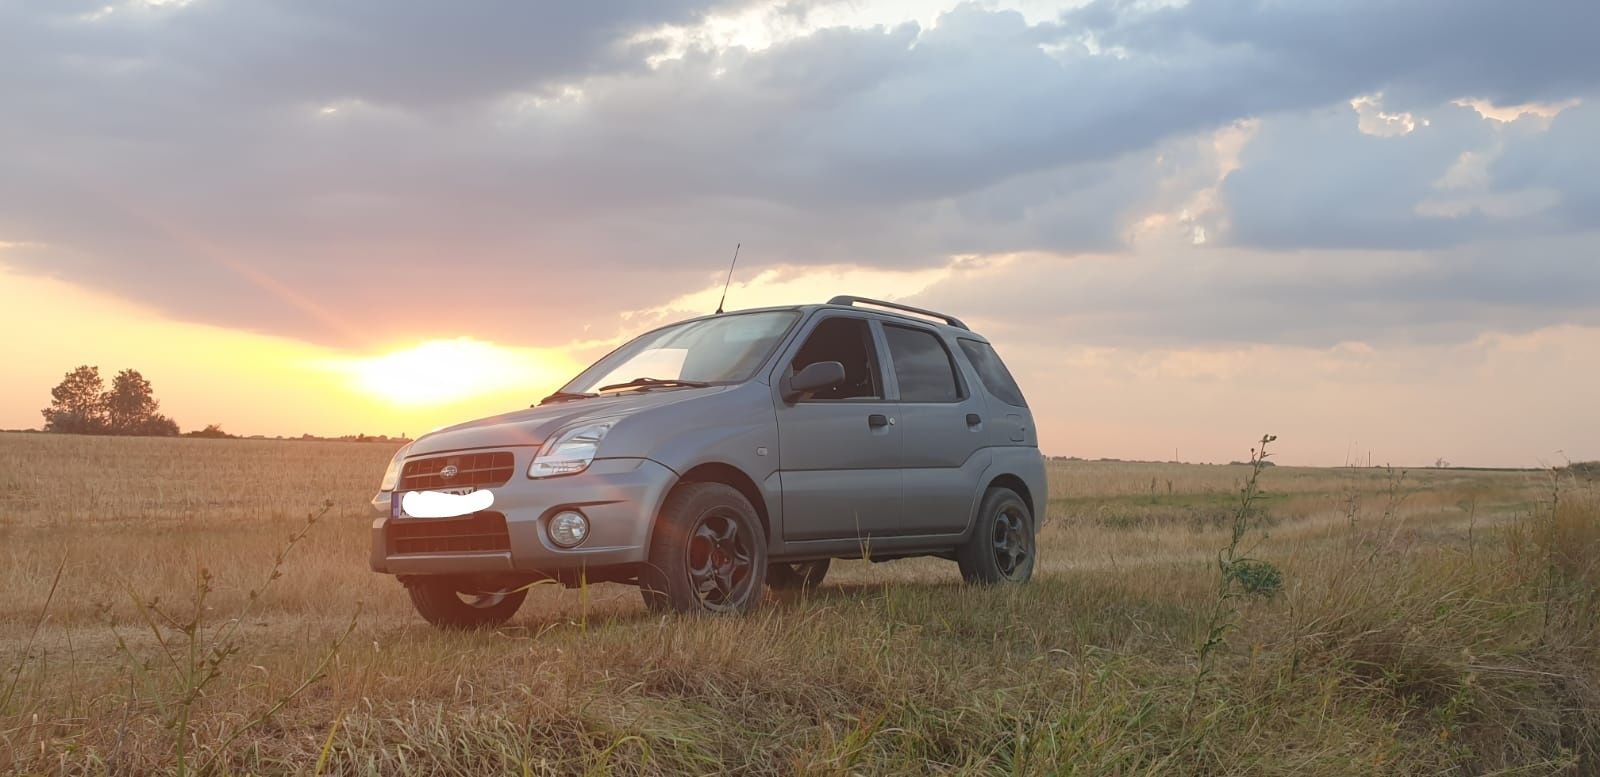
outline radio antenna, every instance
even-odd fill
[[[725,282],[724,289],[715,314],[721,314],[724,312],[723,307],[728,289],[731,284],[731,277],[734,271],[739,253],[742,244],[736,243],[736,247]]]

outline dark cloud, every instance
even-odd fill
[[[1409,132],[1384,137],[1360,131],[1354,109],[1344,106],[1268,118],[1242,155],[1240,168],[1229,176],[1221,190],[1234,227],[1228,237],[1232,245],[1285,250],[1300,248],[1353,248],[1428,249],[1486,239],[1534,238],[1595,229],[1600,223],[1600,157],[1590,139],[1600,133],[1600,105],[1589,103],[1563,109],[1553,120],[1528,114],[1509,122],[1485,119],[1472,108],[1451,104],[1416,107],[1403,119],[1416,127]]]
[[[1565,226],[1580,228],[1600,228],[1600,147],[1594,140],[1600,136],[1600,104],[1592,102],[1566,109],[1553,119],[1547,132],[1521,132],[1508,142],[1506,150],[1496,158],[1489,171],[1497,189],[1509,192],[1552,189],[1562,194],[1555,213]]]
[[[1230,238],[1234,244],[1277,249],[1316,248],[1426,248],[1457,243],[1486,230],[1482,215],[1471,213],[1451,218],[1419,215],[1417,206],[1440,193],[1436,185],[1466,152],[1486,150],[1495,139],[1491,125],[1470,108],[1449,106],[1408,119],[1416,128],[1403,134],[1380,136],[1360,131],[1356,110],[1347,105],[1267,119],[1241,156],[1239,169],[1228,176],[1222,190],[1234,226]]]
[[[85,87],[85,76],[102,76],[141,91],[175,91],[223,104],[313,103],[348,98],[405,106],[449,106],[494,97],[509,91],[540,91],[551,84],[590,74],[642,68],[640,56],[628,39],[640,31],[661,25],[697,22],[708,11],[736,4],[731,0],[605,0],[575,3],[498,0],[473,3],[470,9],[422,0],[289,0],[282,2],[202,0],[178,7],[151,7],[138,3],[8,3],[0,12],[6,32],[0,39],[26,67],[30,79],[55,77]],[[45,84],[12,78],[11,82],[37,89]]]
[[[1600,26],[1600,4],[1579,0],[1508,3],[1497,0],[1415,0],[1398,4],[1389,0],[1194,0],[1181,6],[1152,8],[1138,0],[1098,0],[1064,17],[1065,28],[1090,30],[1102,46],[1118,47],[1134,56],[1157,56],[1173,64],[1171,76],[1181,84],[1207,91],[1219,89],[1218,76],[1227,76],[1234,106],[1254,105],[1250,112],[1321,105],[1369,91],[1386,91],[1399,101],[1435,103],[1463,96],[1481,97],[1504,105],[1565,98],[1593,91],[1600,78],[1600,60],[1592,55],[1591,31]]]
[[[324,340],[468,332],[542,345],[572,337],[568,322],[650,305],[710,281],[733,241],[747,244],[751,265],[845,263],[890,267],[937,266],[956,253],[1118,251],[1131,219],[1180,204],[1183,193],[1215,184],[1208,132],[1245,117],[1262,116],[1262,131],[1223,190],[1235,244],[1288,250],[1306,247],[1435,248],[1508,234],[1479,216],[1423,217],[1414,207],[1461,151],[1484,146],[1487,130],[1463,108],[1402,139],[1361,136],[1343,105],[1354,95],[1383,90],[1396,111],[1470,95],[1498,100],[1559,99],[1592,92],[1600,65],[1563,44],[1594,18],[1592,3],[1490,3],[1204,2],[1153,12],[1103,2],[1051,24],[1030,26],[1017,14],[962,5],[931,28],[826,29],[761,50],[694,50],[651,69],[641,31],[694,21],[728,3],[692,0],[449,6],[417,2],[194,3],[179,7],[123,7],[92,21],[98,5],[0,3],[0,239],[45,245],[6,253],[6,262],[128,295],[184,317]],[[1508,153],[1493,175],[1517,186],[1589,191],[1553,154]],[[1583,145],[1563,115],[1548,137]]]
[[[1266,343],[1327,347],[1342,342],[1461,342],[1487,331],[1521,332],[1561,323],[1600,324],[1600,263],[1593,259],[1598,232],[1555,237],[1481,241],[1470,245],[1427,251],[1305,250],[1291,252],[1167,246],[1109,258],[1033,258],[995,269],[959,273],[915,298],[931,307],[961,311],[993,337],[1017,343],[1065,345],[1183,347],[1211,343]]]

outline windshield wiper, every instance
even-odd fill
[[[702,388],[712,385],[706,382],[674,379],[661,379],[649,377],[639,377],[624,383],[614,384],[600,387],[598,391],[603,392],[617,389],[667,387],[681,387]]]
[[[599,395],[594,393],[558,391],[545,397],[539,401],[538,405],[595,397]]]

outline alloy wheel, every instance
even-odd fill
[[[1018,509],[1009,507],[997,514],[993,527],[993,547],[997,568],[1004,577],[1011,578],[1026,564],[1030,551],[1025,520]]]
[[[752,578],[754,552],[751,533],[742,530],[737,518],[721,511],[713,511],[703,515],[689,535],[688,572],[692,588],[703,608],[714,611],[732,609],[745,599]]]

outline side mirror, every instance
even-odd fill
[[[814,362],[791,377],[785,377],[780,383],[780,391],[785,402],[793,403],[805,394],[833,387],[842,384],[846,377],[843,365],[838,361]]]

